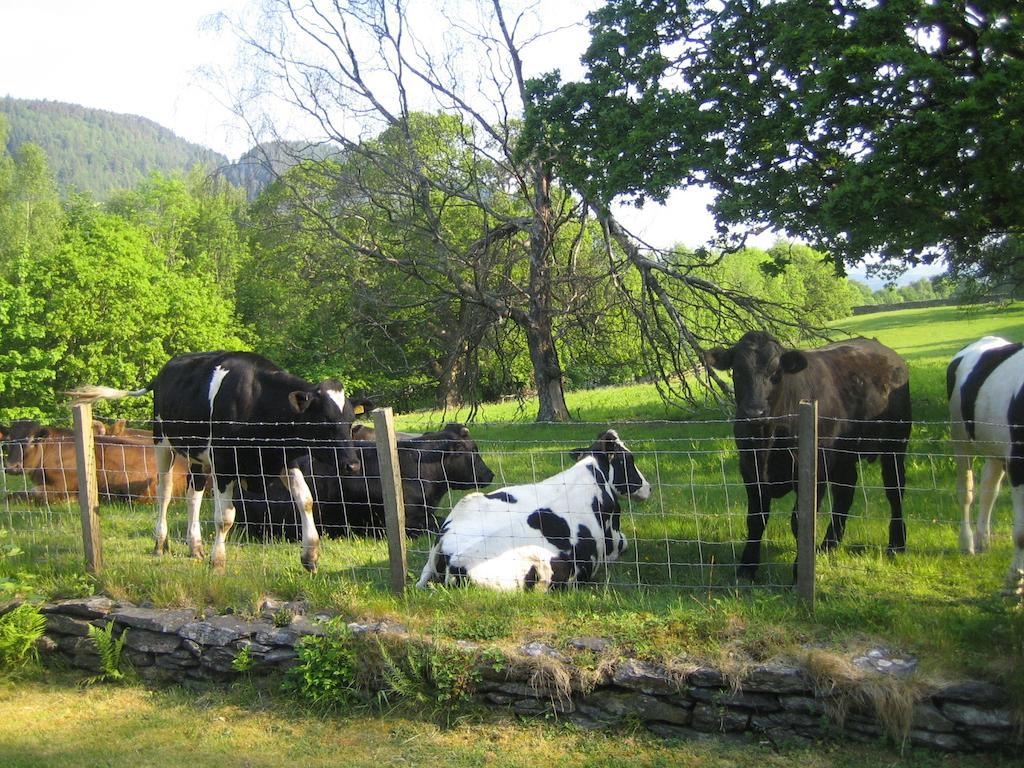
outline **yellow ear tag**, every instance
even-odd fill
[[[353,410],[355,415],[360,415],[364,413],[366,408],[362,405],[356,405]]]

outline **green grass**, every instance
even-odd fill
[[[387,547],[374,539],[324,540],[319,574],[311,577],[300,568],[298,544],[234,539],[229,545],[227,570],[219,574],[185,556],[183,508],[171,508],[171,536],[178,544],[170,557],[152,558],[150,505],[114,505],[101,508],[105,570],[95,584],[83,577],[77,506],[62,503],[43,508],[0,507],[0,527],[9,528],[23,555],[0,561],[0,579],[16,576],[41,595],[60,596],[100,589],[120,598],[171,606],[194,605],[252,611],[264,595],[300,600],[353,617],[387,616],[420,630],[462,639],[512,641],[537,638],[564,647],[568,638],[581,634],[611,637],[621,651],[656,658],[686,654],[714,659],[733,652],[763,659],[811,644],[827,644],[848,653],[875,643],[918,654],[926,671],[945,674],[973,673],[1007,681],[1024,696],[1024,610],[999,592],[1011,558],[1009,498],[1000,498],[994,514],[993,550],[969,559],[958,552],[954,469],[946,443],[944,369],[951,355],[969,341],[989,333],[1024,338],[1024,306],[977,308],[967,315],[948,307],[870,315],[836,324],[842,332],[875,336],[905,354],[911,366],[916,424],[908,464],[907,516],[910,552],[892,561],[884,556],[889,516],[877,465],[865,465],[842,549],[818,562],[818,610],[811,616],[794,600],[790,587],[795,549],[788,523],[791,500],[778,501],[766,535],[759,585],[752,589],[736,585],[735,568],[745,531],[745,499],[726,413],[711,408],[695,413],[666,408],[651,384],[569,393],[569,405],[580,421],[565,425],[532,423],[533,403],[483,405],[471,430],[496,477],[495,486],[541,479],[568,464],[567,449],[589,444],[604,426],[617,426],[656,489],[649,501],[626,507],[622,523],[631,547],[600,586],[559,594],[498,594],[478,589],[416,591],[399,600],[387,593]],[[467,414],[431,412],[400,415],[398,429],[423,430]],[[410,578],[417,577],[430,542],[426,537],[409,542]],[[203,508],[208,541],[211,513]]]
[[[755,764],[767,768],[785,768],[796,763],[807,768],[900,766],[957,768],[1010,765],[1009,759],[986,756],[948,756],[912,749],[900,756],[887,747],[822,742],[808,747],[774,748],[768,745],[724,743],[717,739],[682,741],[665,740],[627,729],[609,733],[585,732],[557,722],[468,719],[446,728],[408,713],[392,712],[385,718],[357,710],[338,717],[320,717],[302,709],[271,690],[237,686],[230,691],[150,690],[134,686],[75,688],[72,680],[59,677],[46,681],[27,681],[14,686],[0,680],[0,759],[6,768],[45,768],[71,765],[137,768],[176,768],[180,765],[255,768],[301,763],[304,767],[341,766],[443,765],[452,768],[570,765],[585,768],[695,766],[713,768]]]

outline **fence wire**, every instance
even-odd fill
[[[618,432],[654,491],[644,502],[622,497],[620,527],[628,545],[618,558],[594,574],[598,583],[621,589],[668,588],[706,592],[752,587],[736,575],[747,540],[747,490],[740,475],[732,421],[642,422],[617,424]],[[478,458],[456,440],[447,451],[405,435],[399,445],[406,506],[408,569],[415,580],[436,540],[437,527],[475,482],[483,492],[543,482],[574,465],[570,449],[587,447],[606,424],[474,425],[468,430],[479,451]],[[5,441],[0,461],[5,558],[0,558],[0,570],[80,565],[82,548],[73,437],[53,432],[47,437]],[[155,452],[148,423],[134,423],[118,434],[95,437],[104,557],[108,565],[135,563],[154,568],[189,558],[187,514],[188,481],[184,461],[176,465],[169,514],[170,554],[161,561],[152,558],[157,487]],[[315,457],[323,445],[302,444],[316,524],[322,539],[320,571],[384,586],[388,578],[388,552],[376,449],[372,443],[358,443],[361,471],[349,477],[325,468]],[[917,423],[907,454],[903,515],[907,530],[907,557],[948,564],[958,562],[961,509],[956,490],[956,468],[946,422]],[[235,518],[226,553],[229,567],[254,569],[265,574],[293,573],[299,563],[301,524],[281,477],[262,472],[235,475]],[[843,589],[844,580],[871,576],[887,558],[891,512],[878,462],[859,461],[856,483],[836,482],[821,500],[818,518],[819,543],[833,514],[833,495],[853,489],[853,501],[845,520],[845,537],[834,555],[818,557],[826,573],[842,571],[827,583],[830,589]],[[793,493],[772,501],[755,587],[792,585],[796,547],[789,520],[797,496]],[[992,528],[993,547],[1006,566],[1010,556],[1010,501],[1007,493],[997,499]],[[205,553],[213,537],[213,503],[208,489],[199,514]],[[246,462],[253,457],[251,445],[220,444]],[[265,445],[263,452],[287,449],[294,458],[296,445]],[[494,473],[487,484],[481,468]],[[825,469],[819,480],[834,481]]]

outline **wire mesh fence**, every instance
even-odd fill
[[[742,479],[731,420],[622,423],[616,429],[653,491],[645,500],[621,496],[617,526],[627,544],[592,572],[593,580],[615,589],[666,588],[706,593],[766,586],[787,587],[793,584],[796,543],[789,527],[796,494],[774,498],[761,549],[761,564],[754,583],[736,577],[748,542],[748,490]],[[419,575],[443,521],[456,504],[474,490],[494,496],[503,487],[543,484],[574,466],[573,449],[586,448],[610,425],[573,423],[568,425],[482,424],[398,436],[398,452],[404,498],[408,574]],[[7,547],[21,552],[0,560],[0,569],[81,569],[83,552],[72,435],[57,429],[29,436],[8,435],[1,458],[2,521]],[[131,423],[95,437],[102,537],[106,567],[172,573],[195,552],[190,544],[188,471],[183,461],[175,465],[168,516],[170,554],[154,559],[158,483],[150,423]],[[388,585],[389,561],[380,462],[375,441],[355,442],[360,470],[347,474],[317,453],[327,446],[264,445],[263,450],[288,450],[292,465],[302,468],[312,500],[312,514],[320,539],[320,572],[366,584]],[[907,555],[944,573],[960,560],[959,533],[961,513],[956,491],[956,468],[946,422],[917,423],[906,457],[903,514],[907,529]],[[228,573],[257,572],[270,584],[277,575],[300,573],[303,525],[285,474],[236,473],[229,491],[235,515],[227,547]],[[834,483],[821,500],[818,520],[819,542],[827,529],[837,496],[853,490],[853,502],[845,518],[845,536],[834,555],[818,557],[830,575],[827,589],[842,590],[845,584],[876,574],[889,555],[891,509],[879,462],[860,461],[855,480],[828,477],[828,459],[821,466],[819,480]],[[1011,516],[1008,497],[997,499],[992,534],[998,558],[1009,565]],[[198,515],[204,554],[208,554],[214,532],[213,494],[207,491]],[[228,451],[248,451],[252,446],[223,446]],[[519,540],[509,533],[509,547]]]

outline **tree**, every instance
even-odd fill
[[[50,288],[46,273],[38,268],[40,263],[52,254],[62,233],[63,217],[57,196],[55,183],[42,151],[34,145],[24,143],[13,157],[5,151],[0,152],[0,419],[37,418],[50,410],[54,403],[52,384],[60,353],[45,342],[50,321],[46,311],[46,300]],[[6,127],[4,117],[0,114],[0,148],[6,145]]]
[[[429,38],[430,19],[413,19],[403,0],[331,3],[270,1],[260,34],[237,30],[254,55],[255,79],[265,92],[285,94],[287,103],[317,127],[319,143],[337,146],[347,157],[344,177],[333,176],[340,168],[332,161],[309,161],[307,168],[320,170],[339,191],[339,202],[369,202],[375,213],[359,228],[312,202],[304,206],[333,241],[363,261],[384,265],[439,292],[458,306],[447,359],[440,362],[439,378],[449,377],[495,323],[511,322],[518,328],[529,352],[539,404],[537,420],[566,420],[569,416],[563,393],[563,373],[555,327],[600,293],[593,284],[603,276],[584,272],[578,255],[585,221],[580,202],[556,188],[551,162],[541,154],[517,155],[518,121],[525,95],[523,54],[542,40],[532,15],[519,12],[508,18],[500,0],[477,7],[451,6],[447,19],[460,19],[445,42]],[[424,154],[422,143],[431,129],[416,114],[441,111],[447,116],[446,140]],[[390,222],[390,232],[372,225],[383,218]],[[454,217],[461,224],[454,233],[447,227]]]
[[[631,364],[607,355],[602,363],[659,375],[665,394],[694,402],[697,379],[687,374],[702,369],[703,345],[738,327],[753,325],[792,332],[803,328],[798,308],[719,286],[700,272],[722,258],[717,252],[657,252],[637,240],[613,217],[606,201],[591,195],[587,185],[563,184],[547,144],[523,140],[523,111],[529,96],[523,56],[534,51],[543,56],[545,7],[512,0],[411,7],[400,0],[299,3],[271,0],[256,32],[239,23],[234,28],[251,55],[252,86],[239,95],[238,110],[254,127],[268,120],[251,106],[271,97],[280,123],[283,107],[291,121],[313,126],[306,145],[333,150],[305,160],[303,176],[283,175],[296,223],[326,250],[350,263],[375,301],[398,354],[408,351],[391,318],[411,318],[429,306],[444,324],[427,345],[436,364],[429,367],[443,391],[480,374],[480,360],[519,359],[517,351],[500,345],[517,344],[528,354],[540,421],[568,419],[563,392],[566,357],[575,366],[585,360],[567,348],[610,338],[605,328],[628,327],[628,348],[640,351]],[[450,29],[444,39],[429,35],[441,16]],[[293,182],[320,173],[317,184]],[[271,135],[277,147],[297,147]],[[585,382],[589,363],[577,366]]]
[[[563,176],[598,200],[663,198],[674,186],[707,183],[718,193],[713,208],[720,236],[730,240],[748,228],[771,228],[797,236],[830,255],[839,271],[873,254],[889,272],[947,255],[972,264],[995,243],[1020,237],[1024,223],[1024,197],[1019,149],[1024,143],[1024,9],[1019,4],[852,0],[826,2],[747,0],[611,0],[591,16],[592,42],[584,58],[589,70],[585,82],[560,84],[556,73],[530,85],[535,104],[530,140],[554,153]]]
[[[135,387],[149,380],[170,357],[180,353],[208,349],[245,349],[231,305],[224,301],[217,286],[201,275],[192,274],[186,265],[180,270],[168,265],[146,229],[107,212],[87,198],[77,198],[70,203],[63,241],[51,257],[36,265],[38,273],[46,276],[49,288],[45,311],[49,321],[46,344],[60,354],[52,385],[58,393],[82,384],[101,382],[110,386]],[[139,413],[146,413],[145,406],[140,404]]]

